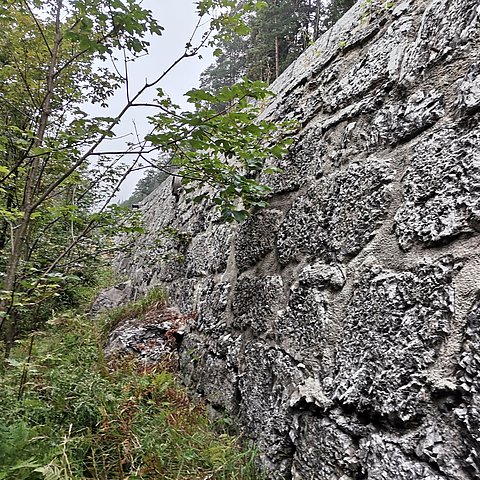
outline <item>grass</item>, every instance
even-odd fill
[[[106,334],[107,334],[117,327],[123,320],[142,317],[148,311],[152,309],[167,305],[168,301],[167,294],[164,289],[159,286],[148,291],[145,296],[136,301],[118,307],[106,312],[104,316],[105,322],[103,329]]]
[[[17,343],[10,361],[10,366],[0,380],[0,480],[66,480],[75,479],[118,480],[160,479],[165,480],[244,480],[257,478],[254,451],[241,449],[237,438],[218,431],[209,422],[203,405],[191,399],[172,373],[153,368],[140,370],[128,359],[117,362],[113,371],[108,369],[103,358],[101,342],[105,326],[103,322],[75,314],[64,314],[53,320],[45,332]],[[162,300],[158,291],[148,298],[112,313],[107,322],[114,322],[133,314],[144,313],[148,307]]]

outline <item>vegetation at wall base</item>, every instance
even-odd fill
[[[53,318],[47,330],[16,342],[6,372],[0,378],[0,480],[129,479],[189,479],[258,479],[255,469],[255,451],[241,449],[237,438],[217,430],[209,423],[204,405],[191,399],[173,373],[156,368],[140,368],[129,358],[119,359],[111,371],[104,360],[101,342],[104,323],[98,317],[94,319],[79,314],[65,313]]]

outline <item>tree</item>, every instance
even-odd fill
[[[248,36],[234,35],[219,42],[216,62],[206,69],[201,76],[201,87],[217,93],[223,86],[232,85],[238,82],[247,73],[247,48]]]
[[[268,0],[257,13],[248,17],[249,33],[245,35],[234,35],[221,44],[217,60],[202,74],[202,86],[212,89],[216,92],[221,86],[232,85],[244,76],[254,80],[260,80],[271,83],[313,42],[330,27],[354,4],[356,0],[334,0],[327,2],[320,0]]]
[[[326,26],[330,27],[338,21],[345,13],[349,9],[356,3],[356,0],[332,0],[329,5],[327,11]]]
[[[125,207],[131,207],[131,206],[139,203],[151,193],[170,176],[171,165],[170,158],[165,155],[161,155],[160,157],[154,165],[150,165],[146,171],[143,177],[138,180],[133,192],[129,198],[121,203],[120,206]]]
[[[6,0],[0,10],[0,23],[3,35],[0,41],[0,111],[3,133],[0,137],[0,216],[2,221],[0,245],[3,249],[3,287],[0,299],[0,322],[7,356],[20,324],[19,313],[26,308],[30,311],[54,292],[59,283],[83,257],[93,258],[106,249],[96,240],[101,233],[123,224],[126,230],[138,228],[122,216],[122,210],[109,204],[121,182],[143,160],[160,151],[170,152],[173,164],[189,182],[202,182],[213,186],[213,199],[226,219],[240,219],[251,206],[263,204],[261,198],[267,190],[247,176],[259,169],[266,156],[283,154],[287,143],[269,144],[261,141],[275,132],[275,127],[265,122],[254,122],[255,112],[247,98],[261,99],[268,95],[262,84],[248,81],[219,93],[219,98],[202,90],[188,92],[190,100],[197,108],[196,112],[180,112],[160,88],[161,80],[182,61],[197,56],[205,45],[226,37],[227,30],[242,33],[242,12],[253,10],[258,2],[251,0],[242,3],[242,8],[230,13],[225,9],[235,3],[230,0],[200,0],[197,6],[201,19],[212,14],[210,26],[197,44],[188,43],[183,54],[163,73],[134,93],[129,89],[128,62],[147,52],[146,33],[161,35],[162,29],[151,13],[134,0]],[[115,129],[127,112],[140,106],[153,108],[151,135],[131,143],[124,151],[108,151],[103,147],[105,140],[115,136]],[[108,99],[120,85],[125,89],[126,101],[120,111],[110,117],[91,118],[79,108],[86,99],[106,105]],[[123,58],[124,69],[113,72],[94,66],[106,58]],[[133,159],[126,169],[116,173],[117,160],[126,154]],[[157,88],[157,100],[147,103],[141,100],[142,93]],[[229,108],[221,112],[214,111],[208,106],[213,102],[228,102]]]
[[[249,66],[248,73],[252,78],[261,79],[268,83],[277,78],[285,69],[309,44],[310,4],[302,0],[270,0],[267,7],[261,10],[252,21],[250,42],[250,46],[247,54]]]

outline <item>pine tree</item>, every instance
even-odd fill
[[[326,26],[330,27],[336,23],[356,2],[356,0],[332,0],[328,6],[327,11]]]
[[[320,0],[266,0],[266,6],[255,15],[251,17],[249,22],[250,32],[247,36],[234,36],[223,42],[221,46],[222,52],[214,64],[207,68],[202,77],[202,86],[217,91],[223,86],[233,84],[241,79],[244,75],[253,80],[261,80],[267,83],[271,83],[312,43],[338,20],[355,2],[355,0],[332,0],[328,2]]]
[[[226,85],[232,85],[238,82],[246,74],[247,64],[246,54],[248,37],[235,35],[230,38],[223,39],[219,46],[218,52],[221,51],[214,64],[208,67],[202,74],[200,79],[201,83],[201,87],[214,92],[218,92],[220,88]]]
[[[267,7],[260,11],[251,23],[251,30],[247,60],[248,65],[247,74],[250,78],[259,79],[269,83],[278,77],[292,61],[296,59],[303,50],[308,46],[310,39],[310,21],[312,4],[303,0],[270,0]]]

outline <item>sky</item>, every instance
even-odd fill
[[[129,75],[132,93],[142,86],[146,80],[151,81],[162,73],[184,52],[184,48],[192,33],[198,20],[195,10],[195,0],[143,0],[142,6],[152,11],[154,16],[165,29],[161,37],[154,37],[149,39],[150,43],[149,55],[138,59],[130,64]],[[158,85],[179,105],[183,108],[188,108],[182,94],[199,85],[199,77],[202,71],[213,62],[212,50],[208,49],[202,52],[203,59],[195,57],[185,59]],[[135,108],[116,130],[117,136],[123,139],[109,142],[103,147],[109,150],[116,149],[121,150],[123,145],[129,140],[134,140],[135,127],[140,133],[148,133],[148,122],[146,117],[153,113],[152,109]],[[132,192],[137,182],[144,172],[138,171],[132,173],[124,182],[115,200],[119,201],[126,200]],[[109,101],[108,115],[112,116],[121,109],[125,102],[125,91],[120,91]],[[105,111],[93,109],[93,113],[99,115],[106,115]],[[150,95],[146,94],[142,99],[147,101],[153,97],[154,92]]]

